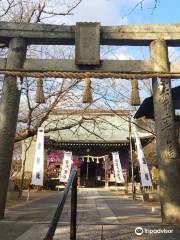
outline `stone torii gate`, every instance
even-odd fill
[[[153,93],[157,141],[157,151],[159,155],[160,181],[160,195],[163,221],[167,223],[180,223],[180,159],[174,119],[174,112],[171,93],[171,82],[170,78],[180,78],[180,62],[169,62],[168,57],[168,46],[180,46],[180,24],[172,25],[154,25],[132,26],[120,26],[112,27],[102,26],[98,23],[77,23],[76,26],[64,26],[40,24],[32,24],[0,22],[0,43],[9,46],[8,56],[7,59],[0,59],[0,73],[5,75],[1,100],[0,105],[0,218],[4,217],[5,206],[9,177],[18,113],[20,97],[19,80],[22,81],[24,76],[45,77],[83,78],[90,77],[103,78],[112,77],[122,79],[139,79],[152,78]],[[146,46],[150,46],[151,57],[148,61],[134,60],[100,60],[100,45],[113,45]],[[29,44],[50,45],[75,45],[75,60],[70,60],[26,59],[26,49]]]

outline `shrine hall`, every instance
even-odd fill
[[[87,110],[56,109],[51,113],[49,117],[43,125],[45,132],[45,139],[44,143],[45,151],[45,169],[49,180],[54,186],[58,184],[60,175],[64,151],[72,152],[73,158],[73,163],[78,169],[78,186],[97,187],[115,184],[115,181],[112,158],[112,152],[118,152],[124,177],[126,182],[128,181],[129,172],[131,167],[130,154],[130,130],[133,133],[134,124],[131,123],[131,115],[129,110],[93,110]],[[36,138],[32,142],[30,147],[27,152],[25,169],[25,173],[32,172],[35,150]],[[152,140],[152,135],[139,129],[139,135],[141,139],[142,146],[146,145]],[[22,155],[25,150],[25,144],[22,147]],[[134,142],[132,136],[132,145],[134,148]]]

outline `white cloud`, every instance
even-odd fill
[[[83,0],[82,2],[73,12],[74,15],[64,17],[63,20],[66,24],[74,24],[79,21],[80,22],[100,22],[102,26],[103,25],[116,25],[127,24],[127,18],[122,19],[121,12],[121,1],[117,0],[112,0],[114,1],[108,0]]]
[[[69,25],[74,25],[78,22],[99,22],[103,25],[111,26],[114,25],[125,25],[129,23],[129,19],[133,16],[135,11],[129,14],[134,7],[141,1],[139,0],[82,0],[82,2],[72,11],[73,15],[65,16],[52,18],[53,22],[51,23],[61,24],[63,23]],[[69,6],[70,9],[76,2],[77,4],[77,0],[57,0],[56,3],[54,1],[54,6],[57,12],[66,12]],[[143,0],[143,8],[148,6],[148,7],[154,4],[154,0]],[[52,7],[51,1],[47,0],[47,6]],[[50,22],[51,20],[49,18],[44,21]],[[138,8],[142,7],[139,4],[137,7]],[[140,16],[137,16],[136,20],[138,20]]]

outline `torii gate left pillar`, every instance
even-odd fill
[[[2,95],[0,105],[0,164],[0,219],[4,218],[5,206],[9,180],[13,151],[14,141],[16,129],[19,108],[20,96],[21,91],[20,86],[21,84],[16,77],[9,76],[5,76],[4,80],[3,85]],[[21,38],[12,38],[9,44],[9,48],[7,61],[6,66],[7,69],[16,69],[22,67],[26,56],[26,49],[27,47],[25,41]]]

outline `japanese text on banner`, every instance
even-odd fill
[[[135,134],[137,150],[137,157],[139,161],[140,168],[141,182],[141,183],[143,187],[148,186],[152,186],[152,183],[149,171],[146,160],[145,159],[144,153],[142,147],[141,142],[136,129],[135,130]]]
[[[119,153],[117,152],[112,152],[113,162],[114,169],[116,182],[119,183],[123,183],[125,182],[123,174],[120,160],[119,155]]]
[[[71,169],[72,161],[72,152],[64,152],[64,156],[62,168],[60,176],[60,182],[68,182],[69,177]]]
[[[32,175],[32,179],[31,184],[41,186],[43,186],[44,172],[44,128],[38,128],[37,138],[36,143],[35,155],[33,169]]]

